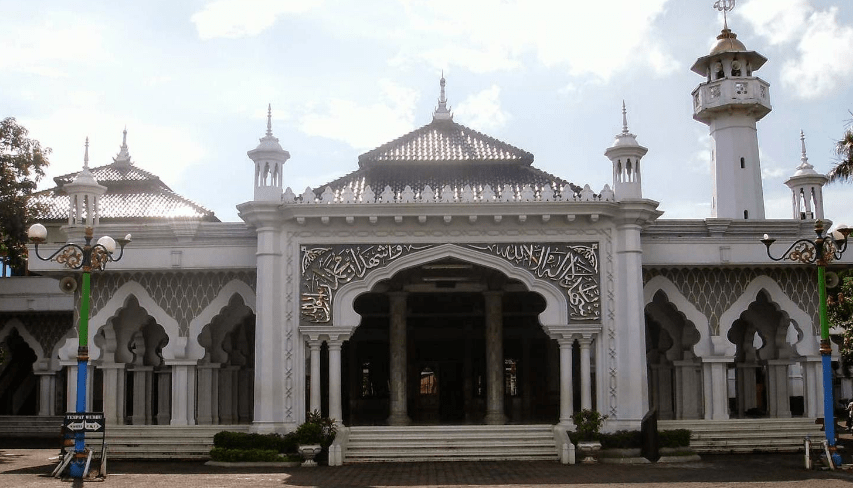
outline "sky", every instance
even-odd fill
[[[430,122],[443,72],[455,121],[535,154],[534,166],[596,191],[612,181],[612,163],[602,154],[622,128],[622,100],[627,104],[629,129],[649,151],[643,161],[643,196],[659,201],[667,219],[698,219],[711,217],[710,140],[707,126],[692,119],[692,90],[705,79],[689,70],[694,61],[708,53],[724,23],[712,0],[610,0],[603,2],[557,2],[550,0],[147,0],[143,2],[41,0],[37,2],[0,0],[0,117],[14,116],[36,139],[53,150],[43,188],[53,187],[53,178],[82,169],[85,137],[90,138],[90,167],[109,164],[120,149],[123,128],[134,164],[159,176],[171,189],[211,210],[223,221],[239,221],[235,206],[252,199],[254,167],[247,155],[266,131],[267,105],[272,104],[272,131],[292,157],[285,165],[284,184],[298,194],[357,169],[358,155]],[[766,216],[775,219],[792,217],[791,191],[783,184],[801,162],[800,130],[805,132],[808,161],[823,174],[837,161],[832,148],[853,116],[853,4],[847,0],[739,0],[728,16],[728,25],[747,47],[770,60],[755,75],[770,83],[773,111],[758,123]],[[825,187],[825,214],[831,221],[853,224],[850,206],[853,184],[836,183]]]

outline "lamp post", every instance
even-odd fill
[[[85,242],[83,246],[72,243],[65,244],[48,257],[42,257],[39,253],[39,245],[46,241],[47,231],[43,225],[36,223],[28,229],[28,237],[35,247],[35,254],[40,260],[58,262],[70,270],[82,270],[82,281],[78,338],[79,340],[77,366],[76,413],[81,414],[86,412],[86,401],[87,367],[89,358],[88,349],[88,328],[90,293],[90,275],[93,270],[103,270],[108,262],[121,260],[125,246],[131,241],[131,235],[127,234],[125,238],[116,240],[108,236],[103,236],[92,246],[93,231],[92,227],[85,227]],[[69,472],[73,478],[83,478],[86,460],[85,447],[85,430],[81,429],[75,432],[75,456],[69,467]],[[120,253],[117,258],[113,256],[117,243],[120,247]]]
[[[823,374],[824,404],[824,427],[826,438],[832,454],[832,460],[834,464],[840,466],[842,461],[835,448],[835,426],[831,362],[831,348],[827,315],[827,300],[825,276],[825,267],[834,260],[839,260],[847,248],[847,238],[852,230],[848,227],[841,225],[833,234],[824,234],[824,222],[818,219],[815,223],[815,240],[803,238],[796,240],[780,257],[774,257],[770,252],[770,247],[776,241],[765,234],[761,242],[766,246],[768,257],[775,261],[789,260],[806,264],[816,264],[818,273],[820,332],[821,337],[820,346]]]

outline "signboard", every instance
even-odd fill
[[[64,426],[67,432],[104,432],[105,428],[104,413],[82,412],[80,413],[66,413],[64,420]]]

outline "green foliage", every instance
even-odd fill
[[[664,448],[669,448],[690,447],[691,431],[687,429],[675,429],[673,430],[669,430],[659,431],[659,447]]]
[[[278,462],[284,460],[276,450],[262,449],[230,449],[219,447],[214,447],[210,452],[210,456],[213,461],[228,462]]]
[[[831,182],[839,181],[846,182],[853,182],[853,128],[849,124],[841,138],[836,144],[835,151],[839,159],[835,166],[832,168],[828,174]]]
[[[336,427],[334,419],[325,418],[317,411],[307,413],[306,421],[298,427],[294,433],[297,444],[320,444],[324,449],[331,445],[334,440],[336,433]]]
[[[599,440],[601,443],[603,449],[623,449],[640,448],[642,445],[641,431],[633,431],[621,430],[611,433],[599,434]]]
[[[38,141],[27,137],[28,133],[27,129],[17,123],[15,118],[8,117],[0,121],[0,255],[5,255],[8,264],[15,274],[22,274],[25,265],[27,236],[26,231],[32,217],[31,212],[39,212],[40,206],[30,205],[29,198],[37,188],[37,183],[44,175],[44,169],[49,163],[47,156],[52,149],[41,147]]]
[[[214,446],[220,448],[231,450],[272,450],[278,453],[295,452],[296,448],[288,449],[288,443],[284,436],[275,433],[267,434],[250,433],[223,431],[214,435]]]
[[[588,409],[583,409],[573,414],[572,418],[576,428],[575,434],[580,441],[592,441],[599,439],[599,433],[603,423],[608,418],[596,411]]]
[[[848,275],[843,277],[841,282],[836,289],[838,293],[828,296],[828,302],[827,313],[829,322],[831,327],[838,327],[843,329],[842,342],[840,349],[841,357],[845,371],[848,371],[853,363],[853,276]]]

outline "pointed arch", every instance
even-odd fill
[[[655,295],[659,292],[663,292],[669,301],[674,305],[678,312],[684,315],[686,319],[693,323],[700,335],[700,341],[693,346],[693,352],[696,356],[703,357],[713,356],[716,352],[708,318],[692,303],[686,298],[670,280],[662,276],[655,276],[644,286],[644,308],[652,303]]]
[[[247,307],[256,315],[256,295],[249,285],[239,279],[234,279],[223,286],[221,290],[205,309],[190,322],[188,340],[186,347],[186,356],[179,355],[175,356],[176,352],[167,345],[163,351],[164,357],[184,357],[194,359],[200,359],[204,357],[205,351],[198,341],[199,336],[206,325],[227,306],[235,295],[239,296]]]
[[[158,305],[142,285],[134,281],[129,281],[121,286],[98,312],[95,316],[89,318],[88,339],[90,346],[90,359],[95,360],[100,359],[101,351],[94,343],[94,338],[98,331],[126,305],[129,298],[134,297],[140,306],[164,329],[168,336],[170,345],[180,336],[180,327],[177,321]]]
[[[782,288],[772,279],[765,275],[757,277],[749,283],[741,295],[720,317],[720,336],[727,337],[733,324],[757,297],[762,290],[769,296],[771,303],[789,319],[793,322],[801,338],[794,346],[795,351],[802,356],[816,356],[819,352],[819,341],[812,324],[812,318],[787,296]]]
[[[569,323],[567,299],[563,292],[548,282],[536,278],[532,273],[517,267],[502,259],[474,250],[451,244],[445,244],[413,253],[392,262],[388,266],[374,270],[366,275],[364,279],[349,283],[339,289],[332,305],[332,322],[336,327],[340,326],[352,330],[359,326],[360,318],[354,311],[353,304],[358,296],[371,290],[379,282],[390,278],[402,270],[441,259],[453,258],[499,271],[507,276],[523,283],[529,291],[540,294],[546,301],[545,310],[539,314],[539,321],[546,330],[551,326],[564,326]]]
[[[49,366],[43,363],[46,358],[41,344],[34,338],[18,318],[12,318],[4,324],[3,328],[0,331],[0,343],[6,340],[11,333],[12,330],[17,330],[18,333],[25,342],[33,351],[36,355],[37,359],[34,365],[34,370],[41,366]]]

